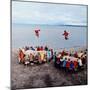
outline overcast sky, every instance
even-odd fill
[[[87,6],[83,5],[84,6],[78,5],[74,5],[62,4],[58,4],[42,3],[26,2],[20,2],[12,1],[12,23],[28,24],[43,24],[58,25],[87,25]]]

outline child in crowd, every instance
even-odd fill
[[[60,54],[58,54],[56,59],[56,63],[58,68],[60,67]]]
[[[30,49],[34,51],[35,51],[35,48],[31,46]]]
[[[39,60],[39,54],[38,53],[34,56],[34,60],[33,60],[35,64],[38,64]]]
[[[63,62],[64,60],[62,56],[60,58],[60,68],[64,67],[63,66]]]
[[[27,65],[27,64],[31,63],[30,64],[44,63],[43,62],[45,63],[46,61],[49,62],[52,60],[54,61],[54,63],[55,67],[59,68],[63,68],[64,70],[77,71],[77,70],[82,68],[83,65],[86,64],[87,58],[87,53],[86,51],[82,52],[81,50],[81,52],[73,51],[69,52],[65,50],[62,50],[64,51],[57,53],[55,51],[53,55],[53,49],[49,49],[47,46],[43,47],[44,46],[39,46],[35,48],[31,46],[30,48],[29,46],[29,50],[27,46],[25,48],[19,49],[19,52],[18,57],[19,63],[23,63]],[[26,53],[27,51],[28,53],[28,54]]]
[[[42,45],[41,47],[41,51],[45,50],[44,49]]]
[[[30,64],[33,65],[33,63],[34,57],[32,53],[31,52],[29,56]]]
[[[66,63],[67,59],[66,57],[63,61],[63,68],[66,69]]]
[[[56,52],[54,52],[53,58],[53,62],[56,62]]]
[[[51,56],[51,51],[49,49],[47,52],[47,62],[50,62]]]
[[[26,66],[30,63],[29,60],[29,55],[26,54],[25,56],[25,60],[24,63]]]
[[[50,49],[51,53],[51,60],[53,60],[53,49]]]
[[[78,61],[78,65],[79,63],[78,67],[80,70],[82,66],[83,66],[81,58],[79,56]]]
[[[74,54],[75,59],[76,58],[78,58],[78,55],[76,51]]]
[[[46,45],[44,49],[45,51],[49,51],[47,50],[49,49]]]
[[[74,71],[74,64],[72,60],[70,63],[70,66],[69,70]]]
[[[74,71],[77,71],[78,67],[78,63],[77,60],[78,59],[74,60]]]
[[[40,62],[41,63],[45,62],[44,61],[44,52],[40,52],[40,57],[41,55]]]
[[[66,63],[66,69],[69,70],[71,61],[70,60],[69,58],[68,61]]]

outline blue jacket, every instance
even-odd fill
[[[64,60],[63,63],[63,67],[66,67],[66,60]]]
[[[74,63],[72,61],[70,64],[70,69],[73,69],[74,67]]]

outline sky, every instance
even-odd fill
[[[62,4],[58,4],[44,3],[28,2],[22,2],[12,1],[12,23],[23,24],[39,24],[54,25],[85,25],[86,27],[87,23],[87,6],[83,5],[76,5]]]

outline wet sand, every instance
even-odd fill
[[[11,67],[11,86],[12,90],[21,89],[36,88],[52,87],[66,86],[81,85],[86,85],[87,83],[87,69],[86,67],[82,70],[78,72],[74,73],[65,72],[64,70],[55,68],[54,65],[54,63],[53,62],[47,63],[41,65],[25,66],[23,64],[19,64],[18,62],[17,55],[18,53],[16,49],[13,49],[12,52]]]

